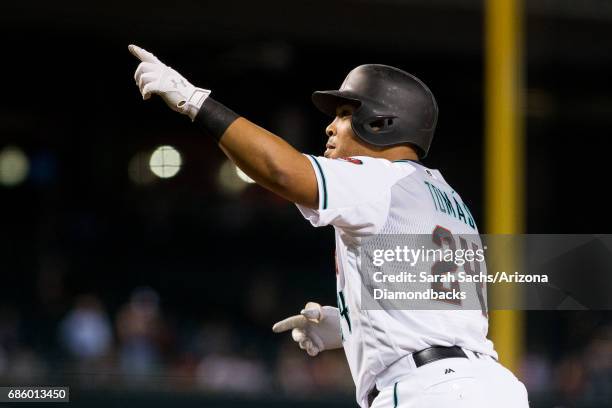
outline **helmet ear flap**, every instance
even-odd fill
[[[379,116],[372,118],[365,123],[367,130],[375,134],[386,133],[392,131],[393,129],[396,117],[394,116]]]

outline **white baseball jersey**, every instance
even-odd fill
[[[344,348],[356,388],[357,403],[367,408],[367,395],[381,373],[399,358],[431,346],[458,346],[497,358],[492,342],[486,338],[489,322],[481,310],[421,310],[366,310],[361,307],[361,289],[360,262],[362,251],[361,241],[376,234],[431,234],[440,227],[453,234],[478,234],[477,228],[468,208],[457,193],[448,185],[438,170],[429,169],[417,162],[407,160],[393,161],[362,156],[343,159],[329,159],[321,157],[308,156],[315,171],[318,182],[319,208],[315,210],[298,205],[300,212],[316,227],[333,225],[335,230],[336,248],[338,306],[341,314],[341,326]]]

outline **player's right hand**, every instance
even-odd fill
[[[305,350],[311,356],[315,356],[320,352],[325,350],[336,349],[342,347],[342,341],[340,323],[340,314],[337,308],[329,306],[322,306],[314,302],[308,302],[299,315],[292,316],[276,323],[272,329],[275,333],[279,333],[291,330],[293,340],[298,343],[300,348]]]
[[[191,84],[188,80],[175,70],[168,66],[158,59],[155,55],[148,51],[135,45],[131,44],[128,48],[131,54],[141,61],[136,70],[134,78],[144,100],[149,99],[153,93],[160,96],[172,110],[187,115],[193,120],[206,98],[210,95],[211,91],[206,89],[198,88]]]

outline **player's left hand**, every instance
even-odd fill
[[[319,352],[342,347],[342,340],[340,332],[340,316],[337,308],[329,306],[322,306],[314,302],[308,302],[299,315],[292,316],[276,323],[273,327],[274,333],[279,333],[291,330],[293,340],[298,343],[300,348],[305,350],[311,356],[316,356]]]
[[[206,98],[210,95],[211,91],[206,89],[198,88],[193,85],[179,73],[159,60],[155,55],[135,45],[129,45],[128,48],[131,54],[138,58],[141,62],[135,72],[134,78],[144,100],[149,99],[153,93],[162,96],[162,98],[171,109],[177,112],[188,115],[193,120]]]

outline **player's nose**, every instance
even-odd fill
[[[326,128],[326,135],[329,137],[335,136],[336,134],[336,127],[334,126],[334,122],[331,122]]]

